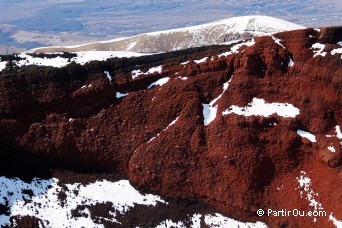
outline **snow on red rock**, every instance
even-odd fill
[[[15,55],[1,60],[8,65],[0,72],[0,173],[13,187],[1,185],[0,220],[3,224],[44,224],[48,226],[70,224],[86,224],[90,226],[127,226],[151,227],[164,226],[193,227],[205,225],[214,227],[235,224],[240,226],[299,227],[339,227],[342,219],[341,194],[342,137],[341,92],[342,65],[340,47],[342,27],[305,29],[263,36],[227,45],[209,46],[166,53],[127,58],[110,58],[105,61],[76,60],[64,66],[36,66],[30,56],[27,64],[16,64],[24,59]],[[258,216],[257,210],[325,210],[326,217]],[[133,200],[116,204],[116,188],[136,196]],[[56,58],[73,59],[79,54],[64,54],[33,56],[42,59]],[[56,170],[71,171],[70,175],[60,175],[57,183]],[[36,176],[46,176],[35,190]],[[116,174],[111,180],[104,181],[100,175]],[[10,188],[21,193],[20,198],[10,192]],[[56,215],[48,221],[46,211]],[[22,177],[14,183],[12,177]]]

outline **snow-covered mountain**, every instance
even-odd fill
[[[105,41],[91,43],[75,46],[58,46],[39,48],[31,50],[30,52],[38,53],[61,52],[98,51],[120,51],[143,52],[166,52],[188,48],[209,45],[225,43],[234,40],[242,39],[255,36],[259,36],[273,34],[279,32],[292,30],[303,29],[304,27],[296,24],[272,17],[264,16],[244,16],[242,17],[236,17],[217,21],[210,23],[189,27],[142,34],[136,36]]]

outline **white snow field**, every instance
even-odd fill
[[[41,227],[72,227],[101,228],[105,226],[92,220],[91,213],[87,208],[82,210],[82,217],[73,216],[72,211],[76,209],[78,205],[94,205],[98,203],[104,203],[111,202],[113,205],[113,210],[109,212],[109,216],[99,218],[120,226],[120,222],[115,219],[118,214],[124,215],[137,205],[141,205],[154,206],[158,203],[167,205],[168,203],[163,200],[158,196],[150,194],[142,194],[132,187],[128,180],[123,180],[112,182],[105,180],[97,181],[84,185],[80,183],[65,184],[66,188],[61,186],[58,179],[54,178],[50,179],[43,179],[35,178],[29,183],[23,181],[17,178],[0,177],[0,205],[6,205],[9,209],[10,215],[0,214],[0,227],[11,225],[10,216],[33,216],[41,220]],[[205,223],[210,227],[224,226],[230,224],[234,225],[234,227],[267,227],[264,223],[259,222],[253,223],[244,223],[225,217],[221,214],[207,215],[193,214],[192,219],[194,228],[200,227],[200,218],[205,215]],[[173,221],[168,219],[156,227],[185,227],[182,221]],[[64,191],[66,195],[65,201],[62,203],[58,197],[59,193]],[[177,119],[169,125],[170,127]]]
[[[222,113],[224,115],[228,115],[233,113],[238,115],[242,115],[247,117],[250,116],[260,116],[267,117],[272,115],[273,113],[286,118],[288,117],[293,118],[300,114],[300,110],[292,105],[293,104],[283,103],[266,103],[265,100],[257,98],[253,98],[252,102],[250,103],[245,107],[240,107],[233,105]]]
[[[158,196],[147,194],[145,195],[141,194],[131,186],[127,180],[123,180],[115,182],[104,181],[98,181],[85,185],[79,183],[67,184],[66,201],[63,205],[58,198],[58,193],[62,191],[62,187],[58,184],[59,180],[54,178],[46,180],[38,179],[34,179],[31,183],[27,183],[17,178],[12,179],[4,177],[0,177],[0,205],[9,205],[11,216],[34,216],[42,220],[46,227],[103,227],[102,225],[94,223],[91,218],[89,210],[82,211],[89,215],[78,218],[72,216],[72,210],[76,209],[77,205],[94,205],[97,203],[113,202],[113,211],[111,221],[118,223],[115,219],[116,213],[124,214],[137,204],[155,206],[158,202],[167,203]],[[9,224],[10,216],[4,215],[0,215],[0,227]],[[30,191],[31,195],[26,193]]]
[[[55,46],[32,49],[30,52],[41,53],[60,52],[97,51],[125,51],[150,53],[153,52],[164,52],[208,45],[219,44],[234,40],[239,40],[253,36],[257,36],[270,35],[278,32],[301,29],[304,29],[305,27],[290,22],[275,18],[266,16],[255,15],[253,16],[247,16],[235,17],[212,22],[195,26],[161,31],[142,34],[136,36],[116,39],[105,41],[95,42],[74,46]]]
[[[26,65],[49,66],[59,68],[64,67],[73,62],[78,64],[83,65],[92,61],[105,61],[111,58],[124,58],[137,57],[151,54],[147,53],[139,53],[124,51],[88,51],[84,52],[73,52],[78,56],[67,59],[69,58],[64,58],[60,56],[49,58],[44,57],[44,58],[34,56],[34,57],[29,54],[25,53],[20,54],[17,56],[23,59],[18,61],[17,60],[13,61],[19,68]],[[6,67],[7,61],[0,61],[0,73]],[[108,70],[104,72],[109,80],[111,80]],[[61,54],[63,53],[56,52],[55,54]],[[47,54],[52,54],[51,52]]]

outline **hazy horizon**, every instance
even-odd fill
[[[138,1],[127,1],[119,0],[114,3],[103,0],[98,1],[84,0],[64,0],[60,1],[54,0],[43,1],[23,0],[0,0],[0,6],[3,12],[0,16],[0,46],[11,46],[28,49],[40,46],[53,45],[68,45],[92,41],[131,36],[143,33],[189,26],[237,16],[254,15],[265,15],[275,17],[308,27],[316,27],[340,25],[342,18],[342,3],[331,0],[308,0],[302,1],[298,0],[286,1],[274,0],[247,0],[242,2],[237,0],[223,0],[217,1],[211,0],[205,1],[201,0],[187,1],[146,0]]]

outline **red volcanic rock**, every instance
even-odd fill
[[[305,227],[315,225],[333,228],[333,222],[329,218],[329,214],[342,221],[341,191],[342,163],[341,139],[338,130],[342,125],[341,100],[342,58],[340,53],[332,54],[333,50],[341,47],[336,43],[342,40],[342,27],[323,28],[319,31],[308,29],[281,33],[270,36],[255,38],[255,45],[244,45],[234,53],[221,57],[222,53],[229,51],[232,46],[213,46],[129,59],[114,59],[103,62],[93,62],[84,66],[72,64],[60,69],[33,66],[3,71],[0,75],[0,134],[1,156],[5,158],[15,151],[24,151],[50,161],[60,161],[88,170],[97,169],[115,172],[128,177],[135,186],[170,198],[196,201],[212,206],[226,215],[244,221],[262,221],[273,227]],[[304,174],[311,179],[310,190],[318,194],[314,198],[328,214],[324,217],[267,216],[257,217],[257,209],[312,211],[318,209],[310,205],[309,189],[299,185]],[[250,109],[255,98],[263,99],[266,104],[279,103],[277,110],[284,106],[285,114],[256,115],[240,115]],[[143,72],[158,65],[163,65],[163,72],[143,75],[133,79],[130,72],[141,68]],[[205,124],[204,103],[217,111],[209,124]],[[324,45],[325,56],[314,56],[317,51],[313,46],[316,42]],[[315,136],[315,141],[300,136],[298,130],[306,131]],[[148,85],[160,79],[165,83],[148,89]],[[103,73],[107,69],[114,79],[110,82]],[[300,112],[294,116],[290,117],[291,107]],[[117,92],[128,95],[120,98],[116,97]],[[204,57],[208,57],[205,62],[195,63]],[[229,81],[228,89],[223,86]],[[216,98],[215,104],[208,104]]]

